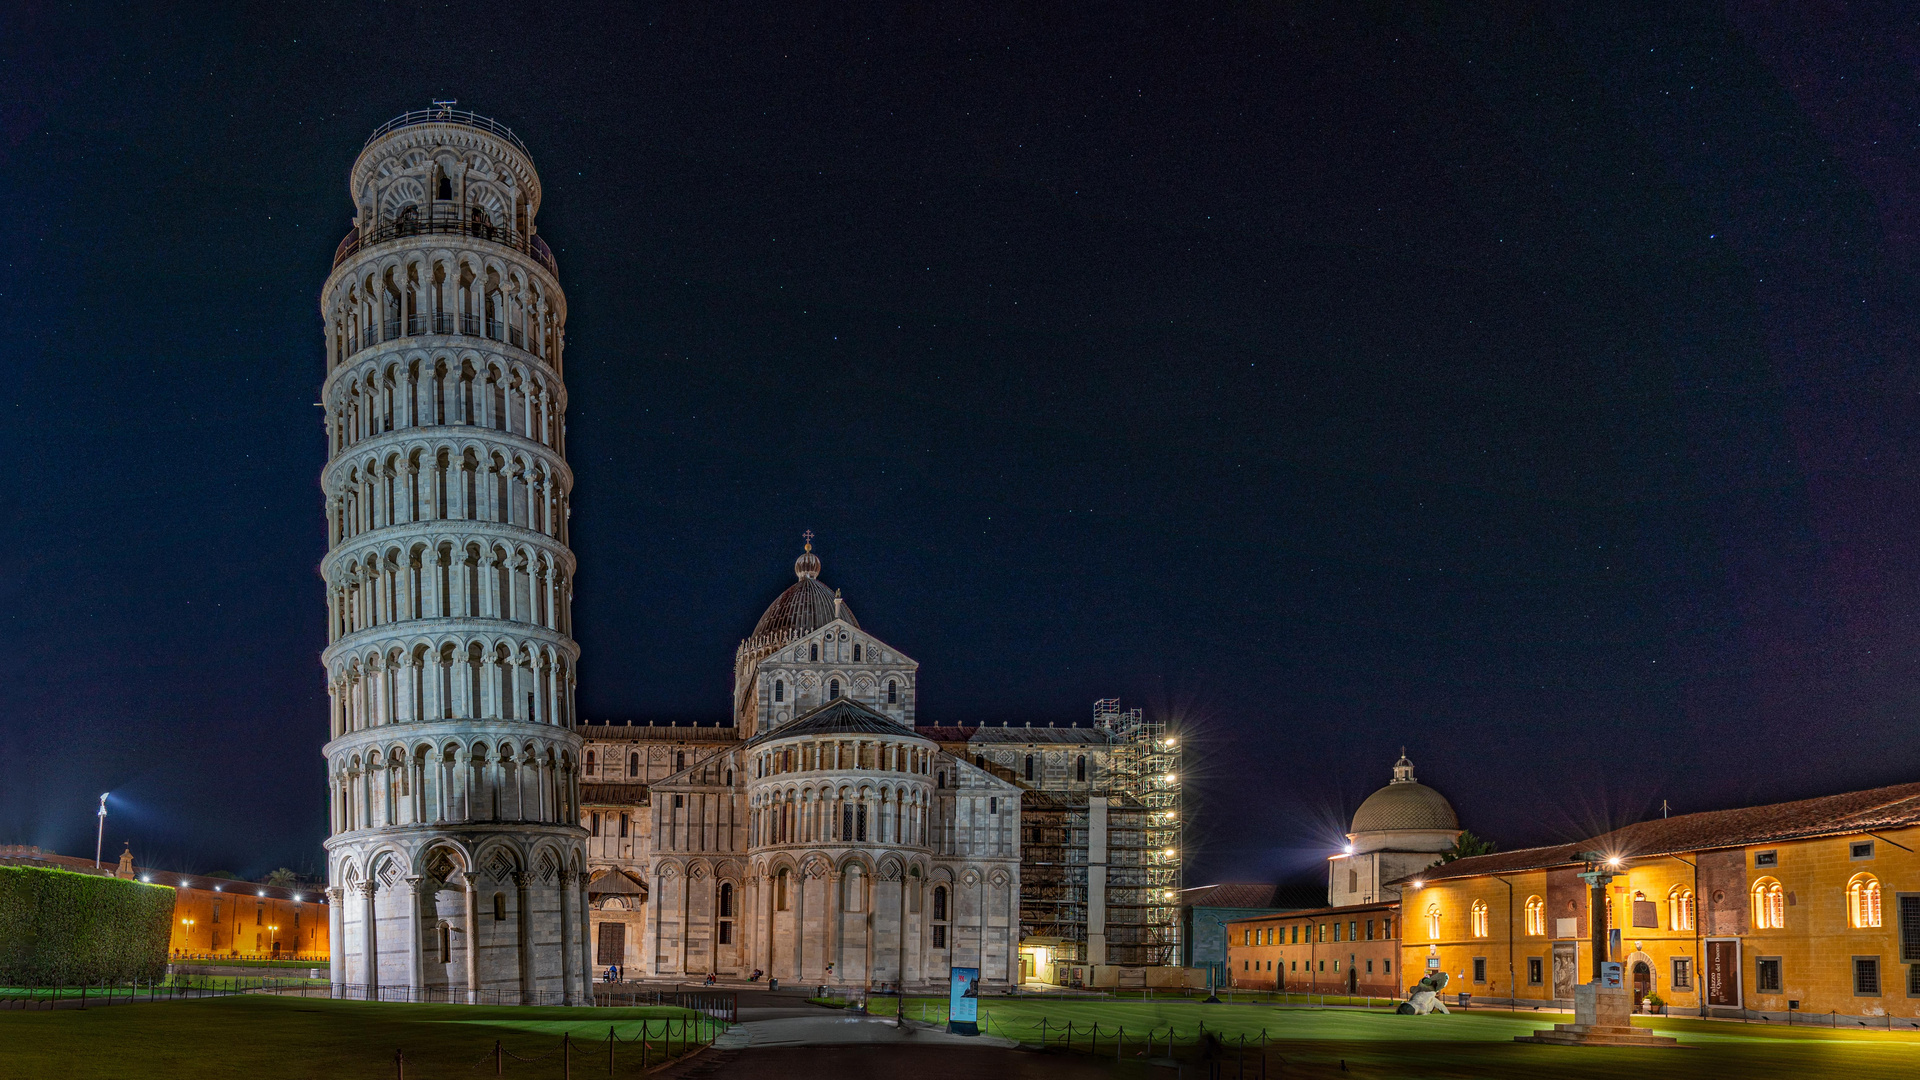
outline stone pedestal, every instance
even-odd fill
[[[1564,1045],[1609,1046],[1679,1046],[1676,1039],[1651,1033],[1631,1026],[1632,998],[1624,987],[1606,988],[1595,982],[1575,986],[1575,1023],[1560,1024],[1549,1030],[1538,1030],[1531,1036],[1516,1037],[1516,1041]]]

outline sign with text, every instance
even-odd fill
[[[1601,985],[1605,988],[1614,989],[1623,988],[1623,964],[1615,962],[1606,962],[1602,964],[1601,979]]]
[[[949,1012],[949,1031],[960,1034],[978,1035],[979,968],[951,968]]]
[[[1739,1007],[1741,1000],[1739,940],[1731,939],[1709,939],[1705,942],[1706,958],[1706,1002],[1708,1006]]]

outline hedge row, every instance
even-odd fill
[[[29,986],[73,985],[157,979],[164,975],[176,892],[170,887],[38,867],[0,866],[0,985]]]

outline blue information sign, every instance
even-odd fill
[[[960,1034],[979,1035],[978,1023],[979,970],[975,968],[956,968],[951,969],[949,1013],[949,1031]]]

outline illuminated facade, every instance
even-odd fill
[[[395,118],[370,137],[349,173],[356,214],[320,297],[329,366],[320,392],[331,455],[321,475],[330,548],[319,569],[328,593],[329,643],[322,655],[333,708],[325,755],[332,796],[329,852],[333,984],[344,995],[402,999],[585,1002],[589,992],[573,696],[578,649],[569,631],[575,561],[567,543],[572,476],[564,455],[566,395],[561,368],[566,306],[551,253],[535,231],[542,186],[524,144],[493,120],[445,107]]]
[[[805,984],[939,986],[953,967],[978,967],[987,985],[1006,985],[1018,977],[1021,789],[992,770],[946,750],[913,722],[918,663],[860,625],[846,601],[820,581],[821,563],[809,544],[794,565],[797,582],[773,601],[734,656],[734,724],[725,728],[585,726],[585,824],[595,965],[624,967],[627,977],[743,979],[755,971]]]
[[[1920,845],[1920,783],[1782,804],[1654,819],[1573,844],[1490,854],[1433,867],[1400,882],[1405,914],[1404,969],[1413,975],[1434,967],[1451,975],[1449,989],[1520,1004],[1571,1001],[1574,985],[1591,979],[1590,893],[1580,874],[1583,852],[1618,861],[1600,918],[1607,933],[1607,960],[1619,962],[1637,1002],[1656,996],[1674,1010],[1736,1016],[1758,1011],[1779,1019],[1794,1011],[1872,1018],[1920,1016],[1920,894],[1894,891],[1911,875]]]

